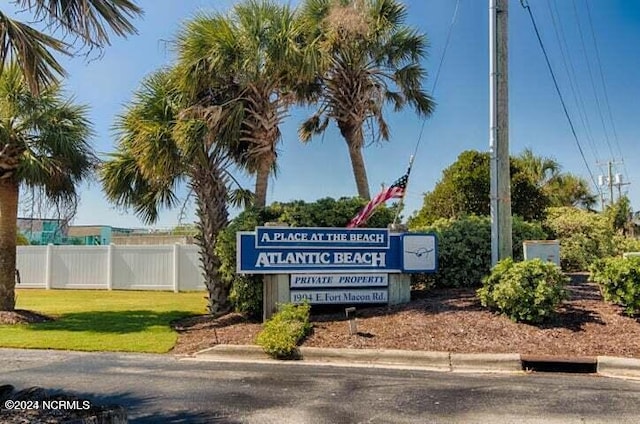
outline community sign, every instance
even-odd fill
[[[321,228],[257,227],[255,232],[237,232],[237,272],[243,274],[302,274],[371,273],[424,273],[435,272],[437,268],[437,242],[434,234],[398,233],[390,233],[388,229]]]

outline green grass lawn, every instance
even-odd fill
[[[17,289],[17,309],[24,309],[57,318],[52,322],[23,325],[0,325],[0,347],[57,349],[95,351],[118,351],[163,353],[169,351],[175,343],[177,335],[170,327],[169,323],[173,320],[195,314],[202,314],[206,312],[205,292],[182,293],[139,291],[49,290]]]

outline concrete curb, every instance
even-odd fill
[[[522,368],[519,354],[461,354],[445,352],[423,351],[410,351],[386,349],[346,349],[301,347],[299,351],[301,360],[310,363],[325,363],[394,366],[401,366],[428,370],[445,371],[480,372],[521,372]],[[193,354],[190,359],[204,360],[271,361],[278,362],[264,353],[260,347],[251,345],[219,345]]]
[[[261,347],[253,345],[231,345],[221,344],[195,353],[192,357],[211,360],[220,359],[252,360],[269,360],[273,359],[263,351]]]
[[[597,356],[597,372],[598,374],[610,377],[618,377],[640,379],[640,359],[603,356]]]
[[[523,372],[520,354],[482,354],[451,353],[451,365],[452,371],[467,372]]]
[[[523,364],[530,362],[542,362],[573,365],[584,364],[597,364],[597,374],[609,377],[640,379],[640,359],[604,356],[590,357],[572,357],[521,355],[512,353],[502,354],[440,352],[436,351],[411,351],[387,349],[349,349],[300,347],[298,359],[305,363],[347,365],[404,367],[428,370],[477,373],[505,373],[524,372]],[[178,359],[221,361],[250,361],[283,362],[271,358],[257,345],[217,345],[188,356],[178,356]]]
[[[318,362],[343,362],[365,364],[392,365],[400,365],[416,367],[435,370],[450,370],[450,354],[446,352],[409,351],[385,349],[340,349],[324,348],[302,347],[300,351],[303,360]]]

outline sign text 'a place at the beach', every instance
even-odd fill
[[[289,228],[267,227],[256,227],[256,248],[275,248],[294,247],[298,249],[311,248],[331,248],[336,249],[343,248],[347,249],[352,248],[364,249],[369,248],[389,249],[389,231],[385,229],[356,229],[328,228]]]

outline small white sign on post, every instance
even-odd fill
[[[365,287],[388,287],[388,274],[384,273],[361,273],[359,274],[292,274],[290,285],[291,289],[298,288],[310,288]]]

